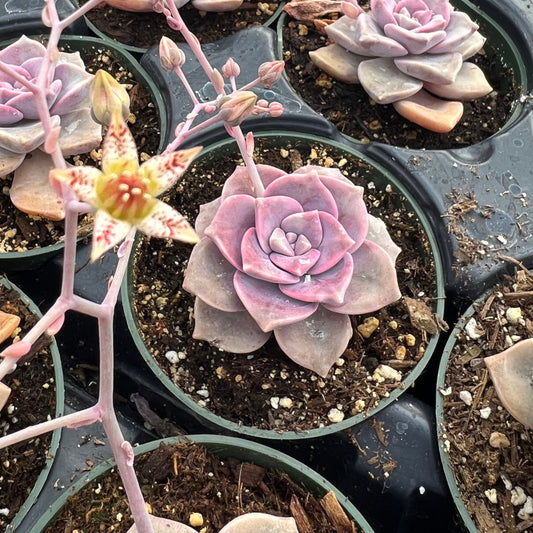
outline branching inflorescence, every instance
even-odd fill
[[[171,27],[181,32],[218,95],[214,101],[200,101],[182,71],[185,55],[171,39],[163,38],[159,46],[162,67],[180,77],[192,101],[192,109],[185,121],[176,128],[175,138],[161,155],[139,164],[135,143],[126,123],[130,102],[124,89],[108,73],[98,72],[90,83],[91,121],[106,129],[101,168],[67,166],[62,136],[71,109],[79,104],[86,114],[88,79],[76,58],[75,76],[57,48],[62,29],[101,1],[91,0],[63,21],[59,19],[53,0],[47,0],[42,17],[51,29],[46,48],[23,37],[16,45],[26,52],[0,51],[0,73],[20,96],[8,92],[0,116],[10,116],[24,127],[33,119],[42,133],[35,145],[51,157],[53,167],[46,179],[60,192],[65,214],[65,245],[61,293],[53,306],[24,338],[3,351],[0,378],[6,375],[42,334],[54,335],[62,326],[65,313],[72,310],[97,318],[99,327],[100,357],[99,398],[94,406],[0,438],[0,448],[60,427],[77,427],[100,420],[106,432],[128,497],[135,524],[130,531],[192,531],[188,526],[149,515],[133,469],[133,447],[123,438],[113,407],[113,313],[137,228],[148,235],[195,244],[184,284],[196,296],[196,336],[210,340],[215,337],[224,349],[247,353],[262,345],[273,332],[288,357],[324,376],[344,350],[352,333],[349,315],[375,310],[401,297],[393,265],[399,252],[381,221],[367,214],[362,191],[336,170],[310,166],[289,174],[268,166],[253,163],[253,134],[244,135],[239,126],[247,117],[265,112],[274,118],[284,112],[280,103],[258,100],[252,88],[259,84],[269,87],[281,77],[283,61],[270,61],[259,66],[256,80],[237,88],[240,67],[231,57],[218,71],[210,65],[195,36],[187,29],[174,2],[152,0],[151,9],[163,15]],[[177,149],[185,140],[213,123],[222,123],[238,145],[244,161],[227,181],[220,198],[202,207],[195,231],[184,217],[156,197],[177,181],[201,148]],[[104,300],[98,304],[73,294],[78,214],[96,210],[91,257],[93,261],[118,244],[118,263]],[[294,520],[255,514],[233,520],[222,531],[295,531]],[[10,390],[0,386],[0,406],[6,402]],[[28,92],[34,96],[35,107],[26,106]],[[195,124],[202,111],[209,117]],[[234,334],[224,337],[220,332],[225,329]]]

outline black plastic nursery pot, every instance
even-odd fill
[[[462,529],[471,533],[495,531],[527,531],[533,524],[533,510],[521,507],[533,498],[530,481],[533,433],[512,417],[503,406],[494,389],[484,358],[499,352],[530,335],[531,299],[522,293],[528,290],[532,279],[528,276],[524,277],[520,267],[506,268],[508,274],[473,303],[459,319],[444,348],[438,371],[436,393],[436,417],[439,452],[444,472],[457,512],[456,520]],[[521,318],[514,321],[509,309]]]
[[[143,336],[147,326],[140,323],[133,297],[141,285],[154,283],[158,285],[159,281],[150,272],[150,280],[134,283],[135,259],[144,249],[145,244],[139,239],[134,249],[128,274],[122,289],[122,301],[129,330],[140,353],[148,366],[160,381],[161,389],[160,393],[163,397],[168,394],[176,399],[186,412],[198,420],[209,429],[267,439],[298,439],[322,436],[350,427],[368,417],[392,402],[419,377],[434,352],[439,338],[439,334],[429,335],[427,344],[408,374],[404,376],[400,386],[393,388],[376,405],[368,406],[363,410],[352,416],[347,414],[345,419],[340,422],[317,427],[303,431],[262,429],[240,422],[227,420],[223,416],[214,414],[205,407],[198,404],[200,397],[194,399],[187,393],[180,389],[179,379],[175,382],[160,367],[154,360],[154,356],[146,345]],[[269,134],[256,136],[256,143],[263,142],[265,152],[276,149],[311,149],[315,144],[326,148],[334,157],[343,154],[350,154],[358,160],[364,175],[364,179],[369,187],[384,188],[398,192],[398,201],[407,203],[409,212],[419,221],[421,230],[427,235],[426,252],[421,249],[419,253],[429,252],[435,271],[435,292],[429,295],[433,312],[442,317],[444,309],[443,274],[441,269],[438,247],[424,212],[416,204],[394,176],[356,151],[348,151],[344,145],[320,138],[296,133],[273,132]],[[229,154],[238,159],[235,146],[230,140],[211,146],[205,153],[205,157],[217,161]],[[154,320],[159,321],[165,314],[164,308],[153,312]],[[174,299],[170,292],[168,300]],[[168,265],[171,270],[176,267]],[[179,279],[174,282],[179,285]],[[395,336],[401,335],[396,331]]]
[[[47,480],[60,444],[61,434],[61,428],[52,432],[50,441],[43,467],[36,480],[35,484],[27,489],[27,498],[15,515],[7,508],[8,515],[3,515],[2,519],[6,525],[5,533],[15,531],[39,496]],[[55,392],[55,412],[49,415],[57,417],[63,415],[65,404],[64,386],[61,359],[56,343],[53,338],[49,347],[53,369],[53,376]],[[41,313],[35,304],[17,287],[11,283],[4,277],[0,277],[0,283],[4,289],[16,291],[30,312],[40,318]],[[4,429],[6,423],[12,422],[14,426],[16,422],[12,420],[13,413],[19,417],[26,417],[27,413],[17,413],[17,401],[8,399],[6,405],[3,409],[1,417]],[[7,480],[9,473],[9,462],[2,464],[3,474]],[[35,365],[43,364],[38,355],[30,364]],[[35,383],[34,387],[43,387],[44,383]],[[24,380],[24,372],[21,372],[20,380]],[[20,478],[18,482],[24,485],[24,479]],[[27,449],[28,453],[32,454],[33,450]],[[50,383],[45,385],[49,387]]]
[[[94,12],[85,15],[84,19],[88,29],[103,40],[111,41],[134,54],[144,54],[150,46],[158,45],[161,36],[165,35],[176,41],[182,40],[178,32],[167,27],[165,18],[161,14],[153,13],[130,13],[126,12],[118,13],[118,8],[107,6],[99,7],[100,11],[106,10],[109,15],[109,21],[104,18],[98,20],[93,18]],[[189,28],[196,34],[202,44],[209,44],[220,39],[219,34],[223,32],[225,36],[238,32],[250,25],[257,25],[268,27],[273,27],[282,10],[283,2],[270,3],[263,3],[261,7],[253,7],[259,2],[253,1],[246,4],[246,10],[241,9],[235,10],[235,15],[226,13],[211,13],[201,12],[189,6],[180,7],[180,12]],[[143,46],[132,44],[133,37],[141,26],[150,36],[151,45]],[[257,11],[257,21],[248,22],[244,14],[253,10]],[[79,6],[80,0],[72,0]],[[220,30],[215,28],[220,24]],[[211,24],[214,28],[210,29]]]
[[[161,444],[192,443],[203,446],[211,453],[222,459],[236,459],[242,462],[248,462],[267,469],[285,473],[294,482],[304,488],[317,498],[321,498],[332,490],[349,518],[365,533],[372,533],[373,530],[353,504],[330,483],[324,478],[300,462],[282,453],[262,445],[237,438],[213,435],[192,435],[185,437],[181,437],[154,441],[134,448],[136,459],[148,452],[156,450]],[[96,482],[112,469],[114,463],[110,460],[99,465],[88,472],[58,498],[30,529],[28,533],[40,533],[50,524],[61,508],[71,496],[85,487],[91,482]],[[181,519],[188,520],[188,516]]]
[[[151,78],[132,55],[109,42],[104,42],[97,38],[85,36],[70,36],[66,35],[61,38],[60,43],[67,52],[79,52],[82,57],[93,57],[97,54],[102,56],[105,62],[110,65],[118,62],[120,72],[126,72],[131,75],[128,79],[131,83],[130,88],[135,87],[136,83],[143,87],[151,100],[150,107],[154,108],[157,115],[158,127],[158,143],[154,151],[161,152],[163,145],[163,139],[159,133],[166,131],[167,127],[166,123],[167,119],[162,99],[158,90]],[[23,270],[29,270],[37,268],[56,255],[62,252],[64,246],[61,238],[58,243],[19,251],[0,252],[0,272],[17,272]],[[85,222],[83,230],[79,231],[79,240],[91,233]]]

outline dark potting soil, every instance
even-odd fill
[[[99,68],[108,71],[122,84],[127,88],[131,102],[131,113],[128,123],[137,144],[139,154],[146,158],[157,154],[160,138],[160,129],[158,113],[146,88],[134,79],[133,74],[108,50],[104,48],[83,54],[87,71],[94,74]],[[36,216],[29,215],[14,207],[9,196],[9,190],[14,174],[2,178],[2,194],[0,194],[0,253],[24,251],[56,244],[62,242],[64,235],[64,221],[52,221]],[[69,163],[76,165],[100,165],[101,151],[97,149],[89,153],[77,155],[69,158]],[[83,237],[92,232],[92,215],[80,217],[78,236]]]
[[[188,444],[162,445],[153,452],[145,454],[135,462],[137,474],[144,496],[152,514],[188,524],[191,513],[200,513],[204,521],[202,533],[216,533],[228,522],[241,514],[251,512],[262,512],[279,516],[293,516],[299,526],[299,531],[312,531],[316,533],[356,533],[360,530],[353,524],[341,527],[330,518],[316,498],[294,482],[285,474],[267,470],[251,463],[244,463],[231,458],[222,460],[208,453],[204,447],[192,443]],[[119,475],[115,472],[91,484],[69,499],[52,525],[46,529],[44,533],[56,533],[60,531],[79,531],[84,533],[125,532],[133,524]],[[304,514],[308,520],[311,529],[304,529],[302,523]]]
[[[55,417],[56,397],[52,357],[48,347],[50,343],[49,339],[42,338],[36,343],[31,351],[18,365],[16,370],[5,377],[3,381],[12,391],[7,403],[0,412],[0,437],[35,424],[46,421],[48,417]],[[0,530],[5,531],[28,496],[45,464],[52,434],[48,433],[39,437],[10,446],[0,450],[0,509],[8,511],[0,514]],[[15,331],[16,338],[20,338],[36,323],[37,317],[31,313],[15,291],[0,285],[0,310],[20,317],[19,331]],[[14,341],[10,338],[0,345],[0,350],[4,349]]]
[[[157,363],[177,386],[210,411],[239,424],[278,431],[303,431],[331,424],[327,412],[337,408],[346,418],[372,409],[402,383],[424,354],[428,344],[428,329],[437,332],[438,327],[430,309],[435,305],[436,275],[427,237],[417,218],[400,195],[389,186],[381,190],[369,180],[369,167],[361,160],[317,143],[310,147],[295,147],[295,142],[289,142],[283,149],[263,147],[262,139],[256,139],[256,161],[271,164],[289,172],[307,163],[340,166],[345,175],[366,188],[366,201],[369,211],[384,220],[392,237],[402,250],[397,262],[399,284],[404,296],[414,299],[415,311],[410,313],[405,298],[372,314],[352,317],[354,335],[346,351],[325,379],[293,363],[272,340],[259,350],[249,355],[227,353],[191,337],[194,327],[194,298],[182,289],[183,275],[191,249],[179,243],[146,238],[141,240],[135,255],[133,277],[134,313],[138,319],[140,333]],[[176,192],[164,199],[194,222],[199,206],[219,196],[223,184],[239,160],[232,147],[232,157],[215,162],[199,159],[179,182]],[[402,373],[402,381],[382,380],[373,375],[378,364],[386,364]],[[380,324],[368,339],[358,332],[358,326],[364,328],[369,320]],[[164,355],[170,351],[176,351],[180,362],[172,364]]]
[[[107,6],[103,3],[85,15],[101,32],[120,43],[139,48],[148,48],[154,45],[158,45],[162,36],[166,36],[177,42],[184,42],[181,34],[169,27],[164,16],[158,13],[133,13]],[[180,13],[189,30],[193,32],[201,43],[211,43],[250,27],[263,24],[273,15],[279,6],[279,2],[262,2],[254,0],[244,2],[238,10],[220,13],[198,11],[190,3],[180,8]],[[80,4],[84,4],[87,0],[80,0]]]
[[[476,310],[472,316],[475,321],[474,339],[468,338],[465,332],[461,333],[451,354],[445,376],[444,417],[443,437],[450,464],[463,501],[476,526],[481,533],[533,533],[533,516],[519,513],[525,502],[517,504],[516,494],[522,489],[525,497],[533,498],[533,431],[527,429],[513,418],[503,407],[496,393],[483,358],[505,350],[512,343],[533,336],[533,275],[519,267],[514,275],[508,276],[491,290],[487,298],[475,305]],[[523,319],[517,324],[508,323],[505,312],[511,307],[520,307]],[[472,397],[472,405],[467,405],[459,396],[461,391],[468,391]],[[495,446],[495,436],[500,444]]]
[[[464,104],[464,114],[461,120],[449,134],[434,133],[422,128],[400,116],[391,105],[379,105],[372,101],[361,85],[342,83],[328,76],[311,62],[308,53],[327,44],[327,37],[317,31],[312,22],[299,22],[288,19],[288,23],[283,29],[283,58],[286,62],[285,70],[293,88],[307,104],[331,122],[344,134],[365,143],[374,141],[395,146],[417,149],[448,149],[469,146],[479,142],[498,132],[506,123],[517,104],[520,92],[515,80],[515,74],[510,66],[504,63],[500,53],[492,46],[489,38],[483,50],[471,59],[483,70],[494,91],[485,97]]]

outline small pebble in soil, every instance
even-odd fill
[[[364,320],[363,324],[360,324],[357,328],[358,332],[366,339],[370,338],[371,335],[375,332],[379,325],[379,320],[375,317],[369,317]]]
[[[330,409],[327,415],[328,418],[330,422],[335,423],[341,422],[344,418],[344,413],[338,409],[337,408],[333,408],[331,409]]]
[[[510,324],[515,325],[519,324],[521,319],[522,319],[522,312],[521,308],[517,307],[509,307],[506,311],[506,318]]]
[[[204,521],[202,513],[194,512],[190,514],[189,519],[189,524],[193,527],[200,527],[203,525]]]
[[[464,391],[460,391],[459,396],[462,401],[468,406],[471,406],[472,404],[472,395],[469,391],[463,390]]]
[[[468,337],[472,340],[475,340],[480,338],[484,333],[484,332],[478,325],[475,319],[475,318],[472,317],[467,323],[465,327],[465,332]]]
[[[511,503],[515,506],[520,506],[526,503],[527,497],[522,487],[516,486],[511,491]]]
[[[292,407],[293,403],[292,399],[287,397],[284,397],[279,400],[279,407],[289,409]]]
[[[491,503],[496,504],[497,504],[497,493],[496,489],[492,488],[492,489],[485,490],[484,493],[487,498]]]
[[[178,355],[176,351],[170,350],[171,351],[167,351],[165,354],[166,359],[172,364],[177,364],[179,360]]]
[[[492,432],[489,438],[489,443],[491,447],[496,448],[507,448],[510,446],[510,442],[507,436],[500,432]]]
[[[483,419],[487,420],[489,417],[491,413],[491,409],[490,407],[480,408],[480,417]]]
[[[388,365],[380,364],[376,369],[372,376],[372,380],[378,382],[382,382],[386,380],[389,380],[397,382],[401,381],[402,377],[401,372],[394,369]]]

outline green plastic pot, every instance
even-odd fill
[[[223,459],[232,458],[252,463],[265,468],[286,473],[293,481],[304,488],[318,498],[322,497],[332,490],[347,514],[359,527],[365,533],[373,533],[372,528],[351,502],[324,478],[308,467],[287,455],[265,446],[238,438],[215,435],[191,435],[183,437],[174,437],[151,442],[135,448],[135,456],[138,457],[147,452],[155,450],[161,443],[172,444],[179,442],[194,442],[205,447],[209,452]],[[51,521],[71,495],[86,487],[88,483],[94,481],[108,473],[114,465],[114,460],[109,460],[100,464],[89,472],[84,474],[73,486],[63,492],[59,498],[54,502],[29,531],[29,533],[40,533]]]
[[[281,432],[250,427],[227,420],[198,405],[191,397],[175,385],[172,381],[159,367],[146,347],[140,335],[137,321],[130,296],[133,289],[132,277],[131,258],[129,269],[122,288],[122,301],[127,324],[134,341],[142,357],[161,384],[185,409],[210,430],[226,433],[244,435],[254,438],[288,440],[319,437],[351,427],[377,412],[395,400],[414,383],[428,363],[437,345],[439,334],[432,336],[423,356],[403,381],[402,385],[390,392],[390,396],[380,401],[379,405],[363,413],[348,417],[338,423],[305,431],[291,431]],[[404,186],[389,172],[383,167],[374,163],[361,153],[335,141],[294,132],[273,132],[266,134],[259,134],[255,138],[268,140],[272,147],[285,147],[284,139],[290,141],[293,147],[304,146],[319,142],[329,147],[337,153],[349,153],[364,160],[371,168],[367,181],[373,181],[377,187],[389,184],[404,197],[411,210],[421,222],[427,234],[435,266],[437,292],[435,296],[435,313],[442,317],[444,312],[444,278],[438,245],[425,212],[413,199]],[[215,160],[229,153],[237,153],[233,140],[226,140],[213,145],[203,153],[207,156],[216,153]]]
[[[72,52],[78,51],[81,55],[92,52],[110,50],[133,75],[135,80],[142,81],[149,92],[156,108],[159,118],[161,137],[158,151],[162,152],[164,140],[167,134],[167,119],[162,98],[159,92],[151,78],[132,55],[109,42],[105,42],[97,38],[84,36],[63,36],[59,43]],[[36,269],[53,257],[62,252],[64,246],[62,242],[41,248],[36,248],[22,252],[12,252],[0,253],[0,271],[5,273]],[[0,44],[1,49],[14,41],[9,41]]]
[[[32,489],[27,498],[7,528],[5,533],[14,532],[22,521],[29,509],[33,506],[41,491],[47,479],[53,464],[54,458],[59,447],[61,435],[61,428],[53,430],[47,457],[45,464]],[[56,391],[56,403],[55,416],[58,417],[64,415],[64,384],[61,359],[56,342],[53,338],[50,348],[54,369],[54,376]],[[34,302],[17,287],[11,283],[4,277],[0,277],[0,284],[8,289],[17,291],[21,299],[32,313],[39,317],[42,316]],[[41,364],[37,358],[32,364]]]

